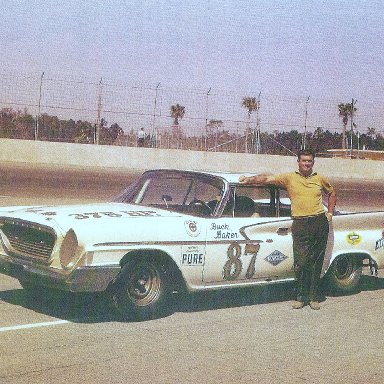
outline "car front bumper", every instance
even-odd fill
[[[105,266],[89,266],[79,267],[69,274],[65,274],[55,271],[39,268],[32,264],[26,264],[2,258],[2,254],[0,257],[0,273],[13,277],[23,282],[31,283],[36,285],[65,291],[76,292],[97,292],[104,291],[120,271],[121,269],[119,265]]]

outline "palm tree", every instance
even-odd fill
[[[212,137],[214,137],[214,147],[215,151],[217,150],[218,142],[218,135],[219,127],[220,129],[223,125],[224,124],[222,120],[219,120],[211,119],[207,125],[206,126],[206,130],[207,136]]]
[[[374,147],[374,142],[377,136],[376,135],[376,129],[371,127],[369,127],[367,128],[366,139],[367,145],[364,145],[364,148],[365,150],[367,146],[369,149],[373,149]]]
[[[311,147],[317,152],[320,152],[324,150],[323,145],[323,140],[324,132],[322,128],[323,127],[317,127],[314,132],[312,136],[312,143]]]
[[[353,116],[354,112],[358,109],[354,107],[353,102],[351,103],[342,103],[338,105],[339,116],[342,118],[343,125],[342,140],[342,149],[345,150],[346,148],[346,129],[348,122],[349,118]]]
[[[248,154],[248,138],[250,130],[250,124],[251,114],[255,111],[259,109],[260,104],[258,100],[254,97],[243,97],[242,104],[243,107],[247,109],[247,117],[246,130],[245,137],[246,135],[245,144],[246,148],[245,150]]]
[[[175,105],[172,105],[171,108],[170,113],[171,111],[171,116],[174,120],[174,124],[172,132],[172,138],[176,133],[177,139],[177,143],[176,145],[178,149],[180,144],[180,139],[181,133],[179,127],[179,119],[183,119],[185,112],[185,107],[178,104]]]
[[[171,116],[174,120],[174,125],[177,126],[179,125],[179,119],[181,119],[184,117],[185,111],[185,107],[178,104],[174,105],[172,105],[171,108],[170,113],[171,111]]]
[[[373,139],[376,137],[376,129],[374,128],[368,127],[367,130],[367,136]]]

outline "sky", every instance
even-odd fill
[[[381,104],[384,100],[384,2],[376,0],[321,1],[299,0],[280,1],[268,0],[183,0],[114,0],[72,1],[0,0],[2,10],[0,27],[1,45],[0,65],[2,71],[47,73],[54,76],[111,81],[133,84],[162,84],[170,87],[208,89],[247,92],[302,98],[311,97],[324,100],[356,100]]]

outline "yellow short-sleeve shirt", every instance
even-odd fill
[[[310,176],[306,177],[302,175],[297,171],[295,172],[275,175],[271,183],[287,190],[289,196],[291,201],[291,209],[292,217],[298,217],[316,215],[325,212],[322,197],[323,193],[329,194],[333,192],[334,188],[329,182],[327,178],[316,173],[312,173]]]

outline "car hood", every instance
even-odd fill
[[[18,219],[33,222],[43,225],[55,227],[56,225],[60,226],[64,231],[70,228],[80,227],[84,225],[90,226],[99,225],[107,225],[117,221],[117,220],[124,221],[128,219],[135,220],[143,218],[177,217],[181,214],[156,208],[122,203],[100,203],[98,204],[88,204],[59,206],[40,206],[4,207],[0,209],[0,218],[7,218]]]
[[[9,207],[0,209],[0,226],[3,221],[15,223],[21,226],[31,225],[39,230],[53,230],[61,239],[71,230],[75,232],[79,245],[84,249],[91,249],[95,246],[99,250],[104,246],[108,247],[112,245],[119,246],[123,244],[142,242],[171,241],[185,237],[198,235],[201,231],[191,230],[189,223],[194,224],[196,228],[200,228],[196,218],[165,210],[150,207],[117,203],[58,206],[41,206]]]

